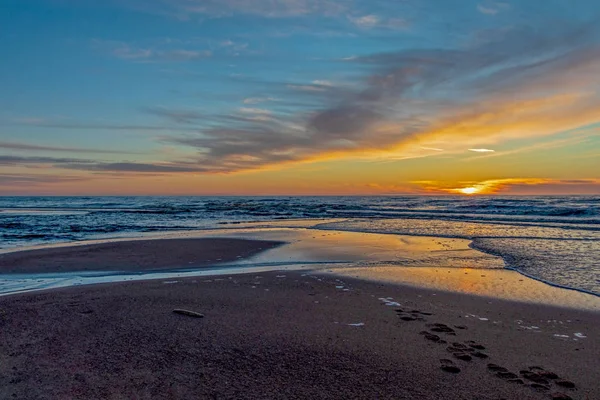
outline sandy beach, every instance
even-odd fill
[[[373,282],[317,272],[275,272],[119,283],[74,287],[0,297],[0,398],[31,399],[183,399],[198,398],[233,399],[556,399],[600,399],[598,375],[600,315],[596,312],[523,303],[400,285]],[[205,258],[235,258],[267,248],[266,242],[232,243]],[[181,261],[171,241],[155,241],[148,247]],[[215,243],[202,239],[192,245],[198,257]],[[172,312],[178,308],[203,314],[201,319]],[[64,256],[80,250],[66,248]],[[57,249],[50,259],[61,259]],[[28,261],[28,269],[41,264]],[[96,250],[92,258],[102,256],[102,251]]]
[[[212,238],[200,239],[164,239],[159,242],[152,240],[137,240],[121,241],[66,247],[47,248],[10,253],[0,254],[0,273],[34,273],[57,272],[90,271],[139,271],[162,270],[181,268],[199,268],[232,261],[253,256],[263,251],[284,244],[279,241],[266,241]]]

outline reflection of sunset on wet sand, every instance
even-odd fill
[[[480,296],[487,298],[499,298],[507,300],[523,300],[534,303],[581,308],[592,310],[600,310],[600,298],[575,291],[567,291],[563,289],[550,286],[544,283],[527,278],[517,272],[501,269],[446,268],[430,267],[421,267],[417,268],[396,266],[380,266],[368,268],[352,268],[336,269],[333,273],[343,276],[363,278],[374,281],[389,282],[410,285],[444,291],[458,292]]]

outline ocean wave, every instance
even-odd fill
[[[352,197],[97,197],[80,197],[0,197],[0,215],[0,248],[25,246],[50,242],[93,239],[163,231],[208,229],[218,227],[226,229],[228,224],[255,221],[268,225],[273,220],[326,218],[345,219],[341,223],[315,224],[318,229],[347,230],[352,231],[471,239],[486,252],[495,252],[504,258],[508,266],[556,284],[600,292],[600,279],[589,274],[597,274],[598,252],[600,233],[600,196],[504,197],[430,197],[422,196]],[[594,255],[595,260],[586,255]]]

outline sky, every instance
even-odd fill
[[[377,195],[402,194],[453,195],[600,194],[600,2],[594,0],[95,0],[0,0],[0,195]]]

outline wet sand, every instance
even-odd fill
[[[332,271],[337,275],[348,276],[365,280],[412,286],[445,291],[458,292],[473,295],[563,307],[585,309],[593,311],[600,311],[600,297],[574,290],[556,287],[527,277],[515,271],[506,269],[447,268],[439,267],[368,266],[363,267],[338,268]]]
[[[0,297],[0,398],[33,399],[283,399],[549,399],[553,398],[600,399],[600,385],[597,374],[600,355],[600,313],[596,312],[529,304],[387,283],[370,282],[321,272],[282,272],[130,282],[84,286]],[[148,248],[169,258],[179,256],[168,241],[156,241]],[[241,248],[226,246],[226,254],[211,253],[207,259],[242,256]],[[172,311],[180,309],[203,314],[202,319]],[[265,248],[262,242],[247,242],[239,245]],[[195,242],[196,253],[203,246]]]
[[[65,247],[54,247],[0,254],[0,273],[35,273],[58,272],[103,271],[150,271],[183,268],[200,268],[250,257],[264,251],[285,244],[280,241],[235,239],[236,238],[190,238],[185,239],[139,240],[120,241]]]

